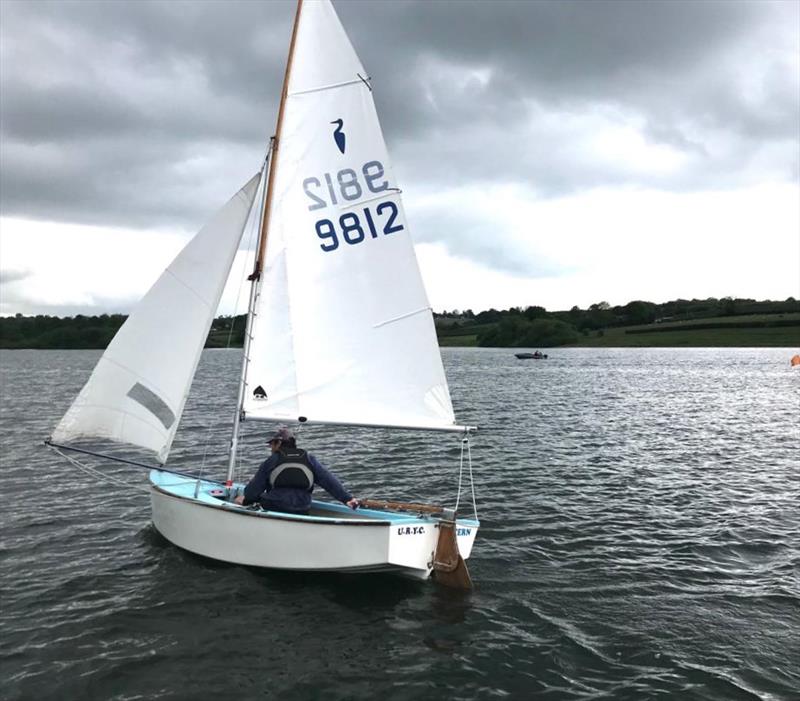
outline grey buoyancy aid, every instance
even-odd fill
[[[305,451],[298,448],[282,448],[279,453],[278,463],[271,471],[269,475],[270,488],[294,488],[312,491],[314,486],[314,475]]]

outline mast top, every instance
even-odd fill
[[[270,149],[272,157],[266,188],[266,193],[260,228],[254,267],[253,271],[249,279],[254,280],[259,279],[262,270],[268,235],[269,218],[272,210],[273,186],[278,162],[277,155],[280,144],[285,106],[293,61],[300,17],[304,0],[297,0],[296,9],[280,101],[277,122],[275,132],[270,141]]]

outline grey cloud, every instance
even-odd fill
[[[0,269],[0,285],[3,285],[23,280],[27,278],[32,274],[30,271],[12,270],[4,270]]]
[[[265,23],[252,17],[260,3],[217,4],[213,3],[2,3],[3,53],[0,62],[0,108],[2,112],[2,145],[0,179],[0,211],[6,215],[125,226],[175,225],[195,227],[208,205],[218,205],[258,168],[271,130],[281,76],[278,70],[262,71],[263,57],[275,52],[274,65],[285,60],[285,49],[259,39]],[[246,31],[251,39],[240,43],[229,39]],[[284,13],[287,24],[291,16],[287,5]]]
[[[551,197],[599,186],[644,186],[675,190],[734,187],[765,177],[797,180],[800,100],[798,69],[800,7],[796,3],[754,2],[354,2],[335,2],[349,35],[374,81],[376,102],[399,174],[429,189],[480,182],[507,182],[528,187],[532,196]],[[16,2],[0,1],[2,41],[0,67],[1,134],[0,207],[2,214],[127,226],[155,226],[169,223],[194,228],[257,168],[274,122],[292,18],[293,2]],[[578,149],[573,135],[558,115],[587,115],[608,109],[640,124],[646,139],[685,154],[685,165],[674,173],[644,173],[620,163],[596,161]],[[452,227],[430,226],[422,236],[446,240]],[[478,247],[464,252],[478,260],[485,256]]]
[[[491,97],[504,103],[527,95],[556,106],[592,101],[619,101],[675,110],[696,109],[696,104],[674,103],[694,91],[697,74],[722,68],[722,86],[713,86],[733,96],[736,86],[725,84],[729,70],[742,70],[751,60],[762,65],[769,57],[734,53],[743,64],[725,65],[730,51],[765,25],[769,27],[796,27],[798,10],[789,3],[704,2],[700,3],[654,2],[493,2],[375,3],[340,3],[340,13],[355,25],[350,37],[370,36],[381,18],[391,26],[395,42],[390,53],[385,43],[355,42],[371,73],[386,84],[406,83],[419,56],[433,56],[468,67],[491,66],[502,89]],[[410,95],[394,90],[392,104],[414,100]],[[796,85],[786,76],[782,84],[791,86],[796,104]],[[792,44],[798,45],[795,31]]]
[[[553,264],[531,245],[509,241],[497,227],[496,222],[489,217],[450,210],[439,207],[416,213],[411,217],[416,240],[422,242],[443,242],[448,252],[457,257],[478,262],[490,268],[522,277],[542,277],[566,274],[566,270]]]

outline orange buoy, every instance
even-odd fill
[[[791,358],[790,363],[792,367],[796,367],[800,366],[800,354],[796,355],[795,355]]]

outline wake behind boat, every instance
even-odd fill
[[[262,567],[318,571],[389,571],[424,580],[435,572],[437,580],[458,587],[472,586],[466,566],[479,525],[478,518],[457,520],[456,510],[439,506],[369,501],[355,513],[342,506],[314,500],[307,516],[242,507],[232,500],[241,487],[234,475],[242,421],[363,426],[455,432],[471,476],[470,427],[457,425],[439,352],[434,325],[372,97],[372,86],[329,0],[298,0],[276,130],[263,168],[206,225],[167,268],[120,329],[48,443],[57,448],[75,450],[76,439],[98,438],[148,449],[159,458],[149,475],[153,525],[171,542],[194,553],[229,562]],[[259,237],[250,287],[244,350],[226,479],[218,482],[164,467],[219,299],[257,195],[262,190]]]

